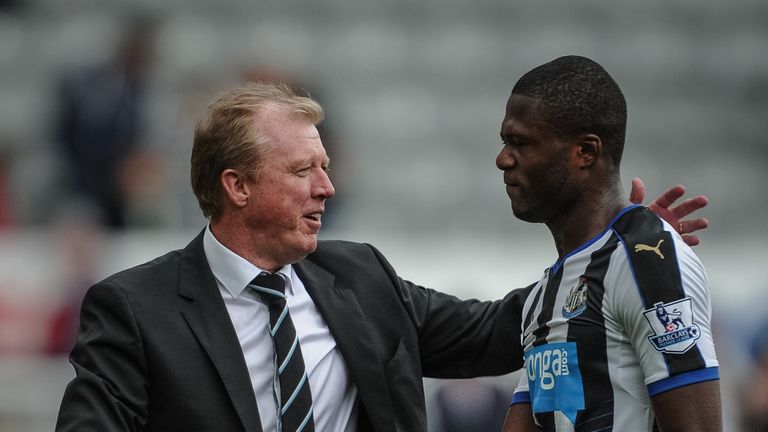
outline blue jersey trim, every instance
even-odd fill
[[[556,273],[567,258],[585,249],[597,241],[605,235],[607,231],[611,230],[614,223],[622,216],[626,213],[640,206],[639,204],[633,204],[623,209],[615,216],[604,230],[583,244],[556,261],[553,265],[551,271],[552,273]]]
[[[647,386],[649,394],[651,397],[670,390],[692,384],[706,381],[719,380],[719,367],[709,367],[711,368],[700,369],[674,376],[652,383]]]
[[[529,404],[531,403],[530,394],[527,390],[522,392],[518,392],[513,395],[513,398],[509,405],[522,404]]]

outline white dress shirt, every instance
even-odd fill
[[[277,431],[277,408],[273,393],[274,366],[272,342],[268,327],[269,315],[267,307],[258,295],[246,286],[263,271],[219,243],[208,227],[204,235],[204,251],[238,337],[245,359],[258,405],[262,426],[265,432]],[[288,265],[279,270],[286,278],[286,297],[290,315],[298,335],[313,399],[315,430],[319,432],[355,432],[357,427],[357,389],[351,380],[344,360],[328,327],[292,266]],[[276,388],[279,399],[279,384]]]

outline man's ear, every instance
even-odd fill
[[[245,174],[238,170],[230,169],[225,169],[220,176],[220,180],[224,195],[228,202],[234,206],[240,208],[244,207],[247,203],[250,194],[250,190],[246,180],[247,178]]]
[[[602,151],[602,142],[599,136],[590,133],[590,134],[581,135],[576,144],[576,148],[575,152],[579,168],[588,168],[593,166],[597,162],[601,155]]]

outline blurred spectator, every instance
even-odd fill
[[[52,247],[55,259],[61,261],[60,267],[63,271],[57,279],[62,295],[60,302],[53,309],[50,316],[47,339],[43,350],[50,355],[63,355],[69,353],[74,343],[79,324],[80,305],[88,288],[96,282],[100,260],[103,254],[103,233],[91,209],[74,205],[59,211],[52,226]]]
[[[126,224],[126,191],[121,188],[120,174],[124,172],[124,165],[138,149],[145,128],[144,113],[145,91],[150,66],[152,62],[155,22],[142,17],[131,22],[114,55],[110,62],[71,73],[62,80],[59,96],[57,138],[64,154],[65,170],[65,182],[77,199],[89,202],[98,209],[102,223],[110,228],[123,228]]]
[[[135,151],[124,159],[118,171],[113,173],[125,202],[124,217],[126,225],[134,227],[155,227],[165,225],[170,221],[165,208],[168,200],[169,176],[166,166],[156,153],[147,148],[142,148]]]
[[[437,413],[441,424],[440,432],[461,432],[498,431],[502,428],[511,397],[506,397],[500,389],[487,381],[475,379],[467,380],[445,381],[436,394]]]

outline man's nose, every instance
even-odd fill
[[[335,189],[326,171],[320,171],[317,183],[314,188],[314,195],[319,198],[328,199],[335,195]]]
[[[503,147],[496,158],[496,164],[497,168],[501,170],[505,170],[514,167],[515,163],[515,160],[513,156],[510,151]]]

